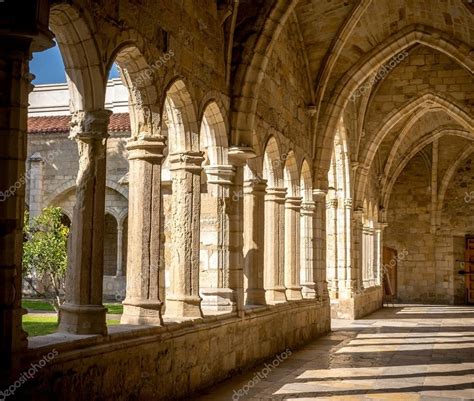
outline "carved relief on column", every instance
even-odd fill
[[[166,301],[166,316],[187,318],[188,317],[202,317],[201,300],[199,293],[199,263],[200,241],[200,219],[201,199],[200,188],[203,157],[203,153],[199,151],[182,152],[169,155],[170,169],[172,176],[172,213],[171,220],[172,224],[171,239],[172,256],[171,261],[171,279],[170,294]]]
[[[284,255],[284,212],[285,198],[287,190],[284,188],[267,188],[265,199],[265,250],[264,275],[266,294],[266,299],[268,303],[278,303],[287,301],[285,292]]]
[[[230,187],[233,181],[235,173],[234,167],[230,165],[222,165],[218,166],[209,166],[205,167],[209,194],[213,196],[213,202],[209,206],[202,204],[205,216],[211,216],[214,227],[206,243],[213,253],[209,259],[208,274],[208,281],[207,286],[201,286],[200,290],[202,297],[202,307],[210,310],[223,311],[232,311],[236,310],[236,301],[234,292],[229,287],[230,262],[229,257],[229,242],[230,238],[229,233],[229,201]],[[201,236],[204,234],[201,229]]]
[[[318,236],[317,228],[314,226],[318,224],[316,213],[316,202],[310,201],[303,201],[301,207],[301,275],[302,297],[309,299],[313,299],[317,298],[317,280],[319,272],[317,271],[318,265],[316,245],[318,241],[317,234]]]
[[[105,309],[102,304],[103,261],[104,257],[104,230],[105,208],[106,166],[106,143],[108,136],[107,129],[111,111],[107,110],[79,112],[72,115],[70,137],[77,142],[79,155],[79,167],[76,183],[76,200],[74,208],[69,244],[68,261],[68,269],[66,283],[65,302],[61,307],[61,321],[58,331],[79,334],[106,334]]]
[[[285,278],[286,296],[288,300],[298,300],[302,299],[300,279],[300,212],[302,200],[301,197],[286,197],[285,202],[285,223],[284,240],[285,244],[284,263]]]
[[[244,273],[245,305],[266,305],[264,283],[264,254],[265,244],[264,240],[265,230],[264,220],[265,206],[265,192],[267,184],[266,180],[257,177],[244,182],[244,205],[243,209],[244,213],[244,247],[243,251],[244,261]]]
[[[165,138],[161,136],[142,135],[137,138],[132,138],[127,145],[130,169],[129,176],[128,248],[127,257],[127,264],[126,297],[124,301],[124,311],[120,323],[131,324],[162,324],[162,309],[164,301],[164,270],[161,261],[161,211],[162,207],[161,186],[161,169],[165,144]]]

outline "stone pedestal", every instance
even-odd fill
[[[287,197],[285,201],[285,233],[284,231],[285,244],[284,265],[286,294],[287,300],[298,300],[302,299],[300,279],[300,212],[302,199],[299,197]]]
[[[107,131],[109,119],[111,112],[107,110],[99,110],[92,112],[78,112],[74,114],[71,123],[71,130],[70,137],[77,142],[79,154],[79,168],[76,184],[76,202],[74,208],[68,252],[68,269],[66,283],[66,299],[61,308],[61,321],[58,331],[76,334],[106,334],[106,309],[102,306],[104,243],[105,198],[106,176],[106,143],[108,135]]]
[[[200,188],[203,152],[188,152],[171,154],[169,158],[172,177],[172,215],[170,219],[172,223],[171,244],[172,249],[171,268],[171,280],[170,293],[166,301],[166,317],[189,318],[202,317],[201,302],[199,291],[200,208],[201,202]]]
[[[161,211],[162,207],[161,196],[161,168],[165,143],[165,138],[160,136],[143,135],[129,142],[127,146],[130,164],[129,183],[129,207],[126,298],[123,303],[124,307],[121,323],[132,324],[151,324],[158,325],[162,323],[162,311],[164,291],[164,272],[160,252]]]
[[[266,305],[264,283],[264,252],[265,246],[264,242],[265,226],[264,220],[265,206],[265,196],[266,180],[257,177],[244,182],[244,248],[243,252],[244,258],[244,273],[245,305]]]
[[[235,167],[228,165],[220,165],[218,166],[209,166],[205,167],[209,193],[215,200],[215,208],[212,212],[215,221],[214,226],[215,232],[211,233],[210,238],[210,245],[214,254],[209,263],[208,270],[208,281],[207,286],[201,286],[200,290],[202,297],[202,307],[207,310],[222,311],[227,311],[231,312],[236,310],[236,298],[235,293],[230,287],[230,262],[229,245],[230,239],[229,232],[230,228],[229,221],[230,217],[229,214],[231,206],[230,191],[235,174]]]
[[[284,266],[284,209],[286,193],[286,188],[267,188],[265,199],[265,251],[264,272],[267,303],[280,303],[287,301],[286,294]]]

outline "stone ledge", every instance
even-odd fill
[[[29,369],[30,363],[37,362],[54,348],[58,354],[21,388],[21,399],[33,399],[40,401],[55,399],[79,400],[102,399],[113,399],[166,400],[182,398],[222,380],[237,372],[247,369],[276,355],[287,348],[296,348],[330,331],[330,316],[329,303],[302,300],[254,309],[240,318],[235,314],[208,317],[157,327],[145,327],[117,326],[106,336],[84,336],[52,335],[30,340],[30,348],[22,360],[23,370]]]

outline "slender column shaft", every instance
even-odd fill
[[[211,247],[212,253],[208,268],[208,281],[201,286],[201,293],[203,298],[202,307],[206,309],[222,311],[231,311],[236,310],[236,299],[235,292],[230,287],[230,254],[229,250],[230,246],[230,213],[232,205],[229,198],[230,190],[235,173],[234,167],[227,165],[209,166],[205,168],[208,186],[208,191],[215,202],[210,206],[214,206],[214,210],[211,211],[207,210],[208,214],[212,215],[214,224],[213,230],[206,243],[208,247]],[[209,209],[208,205],[205,209]]]
[[[268,303],[272,303],[283,302],[287,300],[285,292],[284,277],[284,209],[286,189],[282,188],[267,188],[265,199],[265,245],[266,243],[265,252],[264,273],[266,293],[266,299]]]
[[[326,204],[327,214],[327,222],[328,242],[327,247],[328,279],[330,288],[329,289],[331,298],[337,298],[338,294],[338,287],[339,283],[338,278],[338,228],[338,213],[337,215],[338,200],[334,198],[328,200]]]
[[[284,230],[285,246],[284,266],[285,278],[286,296],[288,300],[298,300],[302,298],[300,279],[300,219],[301,197],[287,197],[285,201],[285,232]]]
[[[265,250],[264,238],[265,232],[264,227],[265,196],[266,180],[257,178],[244,182],[244,274],[245,304],[250,305],[265,305],[264,272],[264,248]]]
[[[316,221],[316,203],[312,201],[303,201],[301,209],[301,276],[302,294],[303,298],[313,299],[317,297],[317,281],[319,272],[317,271],[318,265],[316,246],[317,238],[317,233],[315,225]]]
[[[43,182],[44,162],[42,158],[39,154],[40,153],[36,153],[29,158],[30,165],[29,176],[29,214],[31,218],[37,217],[41,214],[42,210],[42,203],[44,191],[43,186]]]
[[[364,228],[363,221],[363,210],[356,210],[353,212],[353,216],[352,245],[352,271],[353,277],[355,284],[354,286],[356,291],[363,289],[363,279],[362,275],[363,269],[363,235]]]
[[[326,252],[327,248],[326,217],[326,197],[327,191],[317,189],[313,191],[313,199],[315,203],[315,218],[313,222],[313,229],[315,241],[314,242],[314,250],[316,263],[315,270],[317,298],[325,302],[329,302],[329,297],[327,277],[327,257]]]
[[[106,178],[106,143],[108,135],[107,131],[108,123],[111,112],[107,110],[99,110],[92,112],[78,112],[74,114],[71,123],[71,132],[70,137],[77,142],[79,153],[79,168],[76,184],[76,202],[74,208],[69,245],[65,303],[61,306],[61,322],[58,331],[79,334],[106,334],[105,308],[102,304],[102,291],[104,252],[105,194]]]
[[[199,263],[200,233],[200,187],[203,156],[202,152],[190,152],[171,154],[170,161],[172,176],[172,214],[171,218],[172,224],[171,245],[172,249],[171,268],[172,266],[170,294],[166,302],[166,315],[172,317],[202,317],[201,300],[199,293]]]
[[[121,319],[121,323],[132,324],[154,324],[158,325],[162,323],[162,311],[164,291],[164,273],[160,250],[161,210],[162,206],[161,197],[161,169],[165,144],[165,138],[161,136],[142,135],[136,139],[132,139],[127,145],[130,165],[129,180],[130,184],[129,195],[129,208],[126,297],[124,301],[124,312]]]
[[[382,257],[382,249],[383,233],[383,229],[380,224],[377,223],[375,228],[374,241],[375,242],[374,247],[374,267],[375,285],[381,285],[381,279]]]
[[[123,243],[123,230],[122,223],[118,223],[117,230],[117,257],[116,276],[118,277],[122,276],[123,272],[122,263],[122,257],[123,253],[122,249]]]

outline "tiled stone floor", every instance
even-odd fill
[[[265,365],[256,367],[247,373],[230,379],[211,389],[195,400],[204,401],[231,400],[235,401],[294,400],[302,401],[313,400],[400,400],[404,401],[427,400],[474,400],[474,307],[462,306],[433,306],[405,305],[399,307],[385,308],[363,319],[355,321],[333,320],[333,332],[293,352],[265,377]],[[255,382],[246,395],[240,391],[255,377]]]

